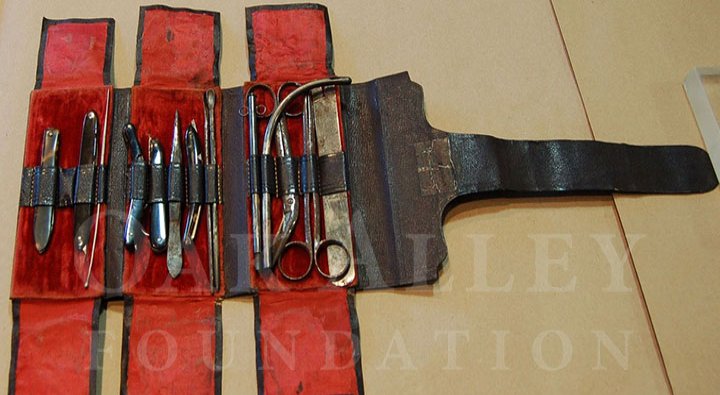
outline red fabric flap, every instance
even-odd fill
[[[220,393],[220,369],[222,358],[220,303],[207,299],[160,300],[135,298],[126,301],[125,314],[125,331],[123,335],[123,352],[122,393],[131,394],[209,394]]]
[[[327,8],[317,4],[293,4],[283,5],[250,7],[246,11],[250,68],[252,79],[260,81],[307,81],[333,75],[332,64],[332,43]]]
[[[251,268],[251,283],[259,292],[255,299],[256,307],[256,348],[259,355],[257,368],[259,392],[270,394],[293,393],[328,394],[362,394],[362,379],[359,354],[359,341],[352,294],[345,288],[337,288],[313,270],[313,274],[301,281],[293,282],[281,278],[277,268],[274,274],[264,277]],[[332,75],[332,45],[327,10],[324,6],[313,4],[291,4],[285,5],[250,7],[246,12],[251,75],[254,82],[268,84],[275,92],[284,81],[303,83]],[[302,155],[302,123],[299,117],[286,117],[293,157]],[[294,269],[307,264],[307,258],[288,251],[286,268]],[[280,199],[273,199],[272,222],[277,227],[282,216],[282,205]],[[301,212],[291,239],[300,241],[303,237],[303,213]],[[259,93],[258,103],[266,108],[273,108],[268,96]],[[260,118],[259,132],[264,130],[268,119]],[[249,244],[252,251],[252,239],[248,238]]]
[[[89,288],[85,288],[84,284],[90,260],[90,250],[86,255],[76,250],[73,243],[74,229],[74,212],[72,207],[56,208],[53,231],[47,251],[41,254],[35,249],[33,232],[34,220],[34,207],[20,207],[18,217],[11,298],[57,298],[94,297],[103,295],[104,274],[106,205],[102,204],[100,212],[92,275]],[[98,153],[102,144],[102,136],[105,135],[106,153],[102,163],[108,165],[112,109],[112,87],[101,86],[90,88],[56,89],[44,89],[33,91],[31,95],[23,167],[32,167],[40,165],[43,136],[46,128],[53,127],[59,130],[58,166],[62,168],[78,167],[83,120],[86,113],[92,109],[98,116]]]
[[[356,394],[361,392],[359,374],[360,369],[359,346],[354,308],[350,303],[352,297],[345,289],[304,292],[260,293],[256,300],[256,337],[257,347],[262,357],[261,364],[258,368],[260,393],[277,394],[307,393],[312,394]]]
[[[140,19],[138,29],[135,85],[152,85],[180,87],[190,87],[207,88],[219,85],[220,25],[220,13],[167,7],[163,6],[148,6],[140,8]]]
[[[113,42],[114,20],[110,19],[89,19],[55,20],[43,19],[42,33],[36,80],[36,89],[45,88],[95,86],[110,85],[110,74]]]
[[[98,153],[102,145],[106,144],[105,157],[98,159],[98,164],[108,165],[113,89],[109,86],[114,34],[114,19],[81,19],[55,20],[43,19],[36,80],[36,90],[32,92],[30,100],[23,167],[34,167],[40,164],[44,130],[50,127],[59,129],[58,167],[71,168],[78,166],[84,116],[91,110],[97,114],[99,122]],[[48,249],[42,255],[35,249],[33,232],[34,208],[21,206],[18,214],[11,298],[83,298],[100,296],[104,293],[105,208],[102,204],[99,216],[97,239],[94,248],[93,274],[88,288],[84,287],[92,251],[85,254],[75,250],[73,242],[74,218],[72,207],[56,208],[54,214],[54,224]]]
[[[11,363],[9,393],[20,394],[38,394],[52,392],[66,395],[94,393],[96,361],[92,357],[96,354],[98,323],[100,308],[100,300],[85,299],[77,301],[33,301],[27,300],[14,302],[13,359]]]

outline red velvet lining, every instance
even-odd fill
[[[355,369],[359,361],[355,361],[350,308],[348,304],[347,288],[337,288],[313,269],[310,276],[302,281],[289,281],[280,276],[277,269],[273,275],[263,279],[255,270],[250,269],[252,285],[260,291],[257,298],[258,339],[262,366],[258,366],[264,393],[335,393],[351,394],[358,393],[360,388]],[[309,8],[301,6],[297,8],[261,7],[252,11],[248,20],[254,54],[255,83],[265,83],[276,89],[283,82],[289,80],[302,83],[328,76],[332,71],[328,67],[331,51],[325,8]],[[288,118],[288,128],[293,156],[302,156],[302,122],[300,118]],[[309,262],[306,257],[289,251],[283,262],[285,268],[295,273]],[[272,218],[275,229],[279,226],[282,215],[281,201],[274,198]],[[291,239],[302,241],[304,224],[301,203],[301,212]],[[259,131],[262,135],[268,119],[260,119]],[[259,97],[259,102],[270,109],[273,104],[265,102],[268,97]],[[253,242],[249,237],[250,251]]]
[[[51,392],[68,395],[73,394],[89,394],[90,387],[94,308],[96,301],[91,299],[84,299],[75,301],[43,301],[23,300],[20,305],[19,337],[17,363],[15,373],[15,394],[38,394]]]
[[[215,85],[214,65],[215,61],[214,33],[215,25],[215,15],[208,13],[162,8],[150,8],[143,10],[142,30],[141,67],[140,84],[145,85],[179,86],[198,87],[209,87]]]
[[[326,66],[328,49],[326,33],[325,14],[324,9],[259,9],[252,13],[252,30],[255,49],[255,60],[256,80],[265,81],[301,80],[306,81],[327,76],[330,71]]]
[[[336,289],[307,292],[275,292],[259,293],[259,312],[261,325],[260,342],[260,350],[262,357],[262,375],[265,394],[275,394],[306,393],[311,394],[358,394],[358,386],[355,369],[355,364],[360,362],[353,359],[353,343],[346,289]]]
[[[140,299],[134,298],[132,305],[132,315],[126,352],[128,360],[126,386],[127,394],[214,394],[215,378],[214,372],[216,345],[216,334],[215,301],[208,298],[176,300]]]
[[[97,86],[104,85],[104,70],[106,58],[106,46],[108,38],[108,21],[92,22],[64,22],[48,26],[44,51],[42,69],[43,75],[42,88]]]
[[[148,237],[142,237],[138,250],[133,253],[125,251],[124,281],[124,293],[134,295],[156,295],[177,296],[210,295],[209,286],[207,248],[208,244],[206,214],[207,206],[203,206],[199,226],[194,244],[195,249],[183,250],[183,270],[175,280],[170,277],[167,269],[165,253],[157,254],[152,252]],[[191,120],[195,119],[202,147],[205,147],[204,130],[204,109],[203,105],[204,89],[171,89],[137,86],[132,88],[131,121],[136,127],[138,138],[147,159],[148,137],[157,138],[162,146],[165,166],[169,163],[175,110],[179,112],[181,124],[181,137],[184,157],[184,137],[185,131]],[[218,155],[218,165],[222,166],[221,125],[222,103],[220,89],[215,89],[217,99],[215,110],[216,143]],[[182,204],[181,231],[187,216],[187,204]],[[223,235],[222,205],[219,205],[219,234]],[[144,218],[145,230],[149,229],[149,210]],[[224,278],[221,265],[221,289],[224,289]],[[220,255],[222,264],[223,246],[220,242]],[[187,158],[183,158],[183,164],[187,164]]]
[[[303,84],[313,80],[327,77],[330,72],[327,67],[327,61],[329,49],[327,39],[326,10],[322,8],[279,9],[271,7],[254,10],[251,15],[252,33],[255,55],[254,66],[258,80],[245,84],[245,90],[257,83],[263,83],[272,87],[275,93],[281,84],[289,80]],[[301,281],[290,281],[283,278],[276,268],[274,275],[264,277],[251,269],[251,282],[255,288],[261,291],[266,290],[310,289],[334,286],[314,269],[308,277]],[[298,249],[288,250],[283,259],[283,267],[292,274],[302,274],[308,263],[307,254]],[[293,156],[299,157],[303,154],[301,117],[286,117]],[[272,208],[272,221],[276,232],[282,218],[282,204],[280,199],[273,199]],[[299,217],[290,240],[304,240],[303,206],[301,203]],[[271,110],[274,105],[271,98],[264,89],[258,89],[253,92],[258,95],[257,104]],[[260,118],[258,130],[259,140],[263,140],[264,132],[268,118]],[[295,113],[302,109],[302,99],[298,99],[288,113]],[[291,91],[291,86],[283,90],[283,97]],[[254,257],[250,257],[250,265],[254,268]],[[326,261],[321,256],[321,265],[326,266]],[[251,222],[247,232],[252,235]],[[248,130],[246,118],[244,128]],[[246,155],[250,152],[246,146]],[[248,208],[251,208],[248,196]],[[248,211],[248,218],[252,214]],[[248,242],[252,243],[251,237]]]
[[[104,273],[105,229],[106,205],[102,205],[100,215],[92,280],[88,289],[84,287],[90,255],[76,251],[73,244],[74,216],[72,207],[56,208],[54,226],[49,247],[45,253],[39,254],[34,246],[33,227],[34,208],[24,206],[19,209],[14,259],[14,266],[11,298],[62,298],[103,296]],[[97,113],[99,121],[98,153],[100,151],[108,94],[112,102],[112,87],[70,89],[45,89],[33,91],[31,95],[23,167],[32,167],[40,164],[43,137],[45,128],[54,127],[60,131],[58,163],[63,169],[78,166],[83,121],[86,113],[92,109]],[[109,113],[106,137],[106,156],[103,163],[108,165],[110,133],[112,114]],[[112,112],[112,103],[108,103],[108,112]]]

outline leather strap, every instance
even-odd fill
[[[261,177],[260,182],[259,189],[261,193],[269,193],[277,196],[276,181],[276,168],[275,159],[269,155],[260,155],[259,157]],[[254,185],[252,183],[253,177],[250,177],[251,183],[250,188],[250,192],[253,192]],[[252,157],[250,161],[250,166],[253,166],[254,160]],[[251,167],[250,172],[254,171]]]
[[[145,199],[147,184],[147,165],[142,161],[130,163],[129,170],[129,199]]]
[[[282,195],[289,194],[299,194],[298,181],[298,176],[299,172],[298,167],[298,159],[294,157],[278,157],[276,160],[276,164],[278,183],[278,193]]]
[[[167,185],[165,177],[165,166],[161,164],[152,164],[148,166],[150,170],[149,195],[147,198],[147,203],[161,203],[166,201],[166,187]]]
[[[68,168],[49,168],[33,167],[23,168],[22,173],[19,207],[53,206],[58,208],[69,207],[75,204],[85,204],[106,203],[107,196],[106,191],[107,170],[105,166],[82,165],[78,167]]]
[[[201,164],[197,164],[187,167],[187,203],[200,204],[204,203],[204,179],[205,167]]]
[[[318,158],[319,175],[319,191],[321,195],[326,195],[348,191],[347,190],[346,162],[344,153],[340,152],[335,154],[325,155]]]
[[[184,185],[183,169],[181,164],[177,163],[168,165],[167,170],[168,171],[167,178],[168,183],[167,194],[167,202],[179,202],[183,201],[184,191]]]
[[[448,138],[457,195],[497,192],[524,194],[607,193],[613,192],[678,194],[708,191],[714,188],[718,182],[707,154],[699,148],[688,146],[637,146],[591,141],[552,140],[548,141],[522,141],[506,140],[484,135],[450,134]]]
[[[221,169],[216,165],[206,165],[205,170],[205,203],[222,203],[219,197],[222,195],[222,186],[220,181],[222,177],[221,173]]]

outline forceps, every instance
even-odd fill
[[[304,218],[304,241],[291,241],[285,244],[280,252],[280,258],[278,262],[278,269],[285,279],[296,281],[307,277],[314,265],[321,275],[330,280],[335,280],[344,276],[350,267],[351,261],[348,249],[341,241],[334,239],[321,239],[321,203],[317,185],[316,163],[317,159],[316,149],[315,120],[312,102],[312,92],[305,95],[302,115],[303,119],[303,172],[302,183]],[[298,275],[294,275],[284,269],[282,257],[291,249],[299,249],[307,253],[309,260],[307,268]],[[318,257],[323,251],[327,251],[331,247],[342,249],[345,259],[343,265],[338,273],[327,272],[322,269]]]
[[[268,227],[271,204],[269,197],[270,193],[265,186],[263,192],[262,208],[260,205],[260,189],[257,185],[259,179],[259,175],[253,175],[256,184],[252,193],[253,247],[255,255],[255,265],[257,270],[272,269],[279,256],[279,252],[283,249],[295,226],[299,215],[298,191],[293,188],[281,191],[281,197],[283,204],[283,217],[277,234],[273,237],[270,232],[266,233],[261,232],[261,226],[260,217],[264,218],[268,217]],[[257,117],[261,117],[269,112],[266,107],[264,111],[257,111],[260,107],[256,105],[254,90],[266,90],[274,103],[273,114],[278,107],[281,95],[285,88],[289,86],[301,86],[294,82],[287,82],[279,86],[277,93],[265,84],[257,84],[248,89],[246,96],[247,107],[247,114],[249,118],[250,134],[249,140],[250,150],[250,155],[258,158],[258,147],[256,131],[257,127]],[[278,157],[281,162],[290,161],[292,164],[292,155],[285,116],[299,116],[300,113],[288,113],[283,110],[278,126],[278,132],[275,136],[276,140],[276,149]],[[269,154],[265,154],[263,158],[259,158],[260,164],[256,163],[255,169],[268,166],[266,161]],[[278,177],[294,177],[294,174],[286,174],[282,171],[278,171]],[[260,171],[264,176],[269,171]],[[265,140],[264,144],[269,146],[270,142]],[[293,185],[285,181],[284,185]],[[268,199],[264,198],[267,193]],[[269,254],[265,254],[266,250]]]

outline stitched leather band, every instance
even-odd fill
[[[105,203],[107,196],[106,190],[107,170],[105,166],[82,165],[76,168],[47,168],[35,167],[23,168],[22,173],[19,207],[53,206],[60,208],[72,206],[76,204],[84,204]]]
[[[278,171],[277,170],[278,184],[278,193],[283,194],[299,194],[298,181],[299,172],[298,165],[298,159],[293,157],[279,157],[276,164]]]
[[[205,169],[205,203],[220,203],[219,198],[221,191],[221,187],[219,181],[220,177],[218,165],[207,165]]]
[[[205,169],[202,164],[192,165],[187,167],[187,203],[204,203],[204,177]]]
[[[168,165],[168,173],[167,180],[168,182],[167,199],[168,202],[179,202],[183,200],[184,192],[183,188],[184,184],[183,170],[181,164],[177,163]]]
[[[148,203],[163,203],[166,199],[166,193],[165,189],[167,185],[165,179],[165,166],[161,164],[149,164],[150,172],[150,186],[149,190]]]
[[[321,156],[318,161],[320,177],[319,190],[321,195],[327,195],[347,191],[346,163],[344,154],[341,152],[336,154]]]

